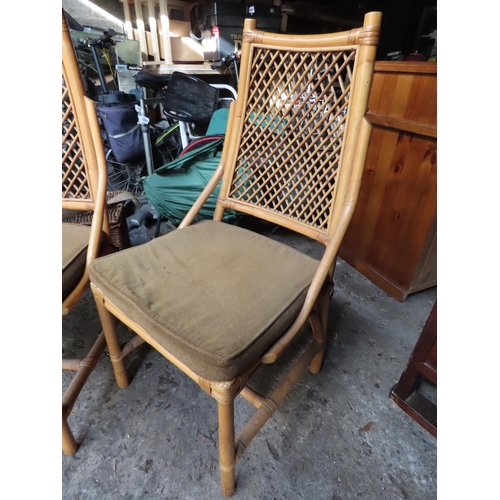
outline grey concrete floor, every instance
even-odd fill
[[[322,371],[317,376],[306,372],[248,448],[236,467],[235,499],[285,499],[346,500],[355,498],[397,500],[404,499],[425,500],[437,498],[437,441],[389,399],[389,391],[399,379],[437,296],[436,287],[412,295],[400,304],[339,258],[335,274],[335,292],[331,301],[329,321],[329,346]],[[216,402],[151,347],[143,345],[127,357],[128,369],[132,380],[128,388],[120,389],[116,386],[108,356],[104,355],[82,391],[69,420],[80,447],[74,456],[62,456],[62,497],[66,500],[107,499],[220,499]],[[89,291],[63,323],[63,355],[69,358],[84,354],[101,329],[92,296]],[[302,352],[310,332],[305,327],[296,343],[275,365],[268,366],[249,384],[259,391],[268,392],[287,371],[291,361]],[[281,229],[264,226],[258,230],[318,258],[323,248],[315,242]],[[237,432],[253,414],[255,408],[239,397],[235,406],[235,423]],[[63,392],[72,373],[62,372]],[[122,325],[119,329],[124,340],[132,334]]]

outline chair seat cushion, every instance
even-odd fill
[[[318,261],[288,246],[253,232],[221,222],[207,220],[172,232],[139,246],[96,259],[89,268],[91,281],[102,291],[107,299],[149,334],[153,340],[200,376],[213,381],[226,381],[235,378],[256,362],[293,322],[302,307],[307,290],[318,265]]]
[[[85,269],[87,249],[90,236],[90,227],[77,224],[66,223],[62,223],[62,299],[63,301],[76,286],[83,275]]]

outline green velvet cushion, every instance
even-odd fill
[[[96,259],[90,266],[90,278],[121,311],[147,331],[158,343],[196,373],[213,381],[231,380],[247,369],[279,338],[295,319],[302,305],[308,288],[318,265],[318,261],[285,245],[250,231],[228,224],[207,220],[173,232],[142,245],[111,255]]]
[[[90,227],[78,224],[62,223],[62,299],[63,301],[76,286],[80,280],[83,274],[85,269],[87,248],[90,236]]]

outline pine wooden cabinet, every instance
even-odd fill
[[[437,285],[437,63],[429,62],[379,61],[375,65],[369,104],[368,117],[373,126],[358,204],[339,251],[339,256],[397,300],[404,301],[409,294]]]

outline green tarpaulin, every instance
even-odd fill
[[[180,223],[209,181],[218,165],[220,159],[223,140],[218,140],[190,152],[168,164],[161,167],[153,174],[145,178],[144,183],[145,194],[150,202],[161,215],[175,224]],[[221,181],[203,207],[195,220],[212,219],[221,183]],[[234,212],[226,211],[224,220],[229,222],[237,220]]]

